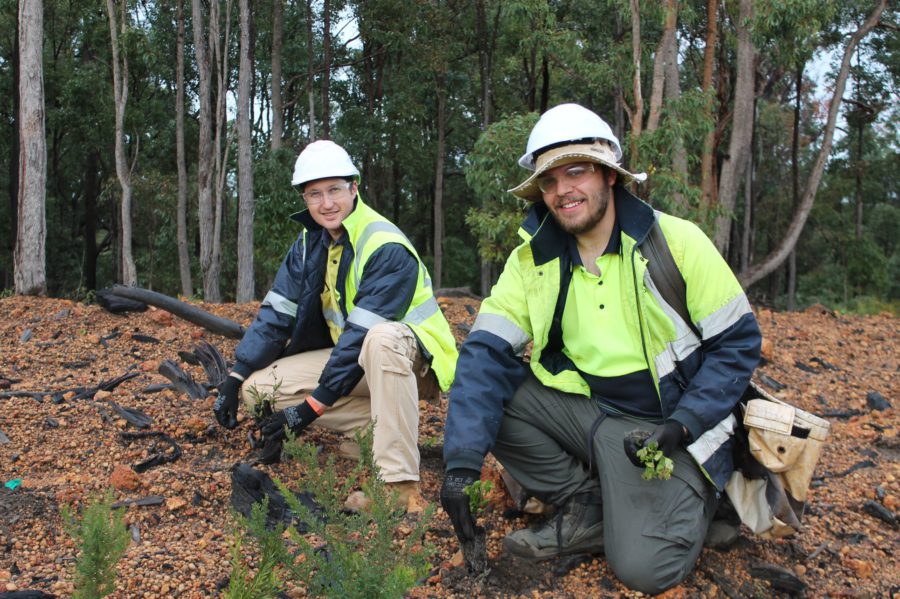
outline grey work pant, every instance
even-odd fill
[[[627,432],[637,429],[652,430],[654,425],[634,418],[619,416],[606,416],[594,427],[603,414],[595,402],[583,396],[565,393],[546,387],[530,374],[506,407],[493,453],[514,478],[532,495],[546,502],[560,507],[573,497],[601,496],[603,504],[605,555],[612,572],[629,588],[652,594],[677,585],[690,573],[702,549],[703,541],[717,504],[716,492],[687,452],[680,448],[672,458],[676,464],[670,480],[642,480],[642,469],[632,465],[623,451],[623,438]]]

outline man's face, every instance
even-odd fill
[[[357,189],[357,182],[349,182],[340,178],[328,178],[313,181],[306,184],[303,190],[303,196],[311,215],[315,222],[327,230],[333,239],[337,239],[343,234],[344,230],[342,223],[353,210]]]
[[[560,227],[569,234],[578,235],[592,231],[600,222],[606,213],[611,197],[611,187],[615,180],[615,171],[610,171],[607,178],[599,165],[591,163],[577,163],[559,166],[549,170],[541,176],[540,181],[544,202]]]

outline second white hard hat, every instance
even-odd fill
[[[552,168],[569,163],[583,161],[603,164],[617,171],[628,180],[644,181],[648,176],[644,173],[631,173],[621,166],[622,151],[619,141],[607,123],[595,113],[578,104],[568,103],[559,105],[545,112],[536,123],[529,136],[525,153],[518,161],[519,165],[534,172],[522,183],[509,191],[519,197],[533,201],[539,200],[542,194],[538,188],[537,179],[542,173]]]
[[[292,179],[292,186],[302,185],[314,180],[329,178],[348,178],[353,177],[358,178],[360,173],[352,161],[348,153],[341,146],[330,140],[317,140],[307,145],[299,155],[295,163]]]

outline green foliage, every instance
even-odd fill
[[[110,490],[103,497],[93,499],[84,512],[79,522],[67,506],[63,506],[61,513],[66,530],[74,539],[80,553],[76,561],[74,581],[75,591],[73,598],[78,599],[98,599],[115,591],[116,565],[130,543],[130,535],[124,524],[124,510],[111,508],[113,496]]]
[[[253,403],[251,410],[251,415],[256,419],[263,419],[274,413],[275,399],[283,381],[279,380],[273,386],[270,391],[260,391],[255,384],[249,387],[247,392]]]
[[[305,490],[312,492],[324,513],[313,515],[293,495],[281,481],[275,480],[291,507],[310,528],[307,534],[300,534],[292,527],[288,529],[291,541],[297,544],[304,557],[290,565],[293,575],[305,582],[311,596],[350,598],[385,598],[402,597],[428,572],[431,549],[424,545],[424,535],[434,510],[431,505],[416,523],[411,534],[401,539],[395,539],[395,532],[404,521],[403,510],[394,509],[394,502],[379,474],[372,455],[371,425],[367,431],[358,433],[356,438],[361,450],[360,461],[346,482],[340,483],[336,474],[333,455],[328,458],[324,466],[319,464],[316,448],[312,444],[289,440],[285,445],[285,452],[297,461],[303,475],[301,484]],[[344,500],[357,481],[361,481],[362,489],[371,502],[364,514],[349,514],[343,507]]]
[[[658,479],[663,480],[669,479],[674,469],[674,463],[670,458],[666,457],[658,447],[657,443],[654,441],[637,450],[637,456],[646,467],[642,474],[642,478],[646,480]]]
[[[277,525],[273,530],[266,529],[266,516],[268,509],[268,496],[261,502],[254,504],[249,520],[235,513],[236,522],[247,531],[243,533],[239,527],[232,531],[229,553],[232,567],[229,580],[229,586],[224,595],[226,599],[269,599],[276,596],[281,586],[282,564],[290,561],[290,556],[282,538],[283,528]],[[248,565],[243,545],[245,538],[256,545],[259,557],[255,573],[251,573],[251,569]]]
[[[493,483],[490,481],[484,481],[478,480],[467,486],[463,490],[464,494],[469,497],[470,509],[472,515],[476,518],[483,513],[489,502],[487,495],[493,490]]]
[[[535,112],[510,116],[491,125],[479,138],[469,156],[465,171],[467,182],[481,206],[469,210],[465,220],[478,239],[478,246],[482,258],[495,262],[502,261],[520,241],[516,232],[523,219],[526,203],[505,191],[518,185],[529,173],[518,166],[516,160],[523,153],[528,135],[539,117]]]
[[[343,483],[339,480],[333,455],[320,465],[316,446],[298,441],[291,436],[283,449],[297,464],[302,475],[299,485],[314,496],[322,512],[313,513],[276,477],[275,482],[291,509],[309,529],[301,534],[294,526],[265,530],[266,504],[255,505],[250,519],[237,518],[248,534],[235,533],[232,538],[231,552],[232,573],[227,597],[234,599],[274,597],[284,580],[293,579],[304,583],[309,596],[351,598],[402,598],[430,569],[428,561],[433,550],[425,544],[424,536],[433,514],[433,506],[429,506],[408,535],[397,536],[397,528],[405,522],[403,510],[394,509],[396,496],[392,496],[379,476],[373,457],[370,426],[367,431],[356,433],[362,456],[351,474]],[[364,513],[354,514],[344,510],[344,501],[358,481],[370,502]],[[255,575],[251,573],[242,544],[247,535],[254,539],[259,553]],[[266,394],[258,393],[264,402]]]

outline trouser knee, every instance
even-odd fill
[[[386,322],[373,326],[366,335],[360,352],[359,363],[365,369],[375,368],[404,375],[413,374],[413,362],[417,348],[415,344],[415,338],[405,325],[394,322]]]
[[[681,583],[691,571],[697,556],[691,549],[676,544],[654,551],[650,550],[643,556],[637,557],[636,552],[630,551],[627,557],[617,555],[616,548],[606,547],[607,562],[615,575],[624,585],[633,590],[652,595],[660,593]]]

